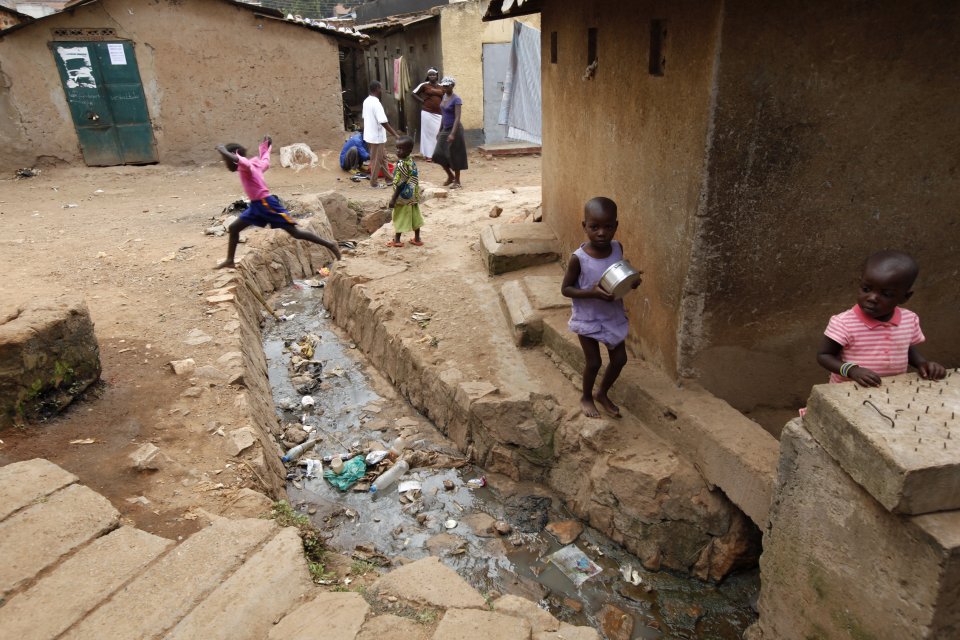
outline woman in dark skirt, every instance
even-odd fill
[[[453,93],[455,82],[454,78],[446,76],[441,80],[440,85],[444,89],[445,94],[440,106],[442,119],[440,131],[437,138],[437,144],[433,154],[433,162],[444,168],[447,174],[447,181],[443,184],[453,189],[461,189],[460,176],[460,171],[468,168],[467,154],[464,136],[464,131],[461,121],[461,111],[462,101],[460,97]]]

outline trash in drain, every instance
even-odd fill
[[[586,581],[602,572],[602,568],[591,560],[575,545],[570,544],[562,548],[545,558],[549,562],[551,562],[559,568],[562,573],[578,587]]]

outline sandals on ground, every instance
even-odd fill
[[[423,246],[424,242],[420,241],[414,239],[412,240],[408,240],[409,244],[416,246]]]
[[[404,244],[405,243],[401,242],[390,241],[386,243],[386,247],[391,247],[395,248],[404,246]]]

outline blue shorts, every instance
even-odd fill
[[[272,194],[259,200],[253,200],[245,211],[238,218],[254,226],[284,229],[297,225],[297,222],[292,219],[277,197]]]

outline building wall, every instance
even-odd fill
[[[709,160],[709,199],[698,231],[682,329],[681,371],[740,409],[804,404],[811,385],[826,380],[814,358],[828,317],[854,305],[862,260],[873,251],[893,247],[915,254],[922,268],[915,295],[907,306],[919,313],[927,340],[921,352],[950,366],[960,365],[960,288],[957,284],[960,229],[957,206],[960,201],[960,5],[951,1],[849,3],[819,2],[776,5],[745,0],[725,2],[714,131]]]
[[[443,55],[442,75],[453,76],[457,82],[455,92],[462,98],[461,121],[467,132],[480,130],[482,140],[483,118],[483,43],[512,42],[513,19],[484,24],[481,19],[486,5],[478,0],[466,0],[438,8],[440,19],[440,32]],[[520,20],[534,26],[538,23],[536,15]]]
[[[400,123],[400,112],[398,102],[392,95],[393,79],[393,61],[397,55],[402,55],[407,61],[412,89],[425,79],[427,69],[431,67],[441,68],[442,55],[438,20],[431,20],[421,23],[413,24],[401,31],[385,36],[374,36],[377,42],[367,50],[368,68],[368,77],[372,80],[377,79],[376,69],[379,68],[380,80],[383,84],[384,90],[381,100],[390,123],[396,128]],[[404,99],[404,128],[419,144],[420,114],[419,104],[409,94]]]
[[[175,4],[139,3],[132,5],[114,0],[107,0],[48,18],[0,40],[0,148],[5,149],[1,162],[13,167],[30,165],[41,159],[81,163],[80,149],[49,44],[52,28],[115,28],[119,37],[133,41],[161,163],[206,162],[217,158],[212,146],[219,142],[236,141],[253,146],[262,135],[271,134],[277,146],[303,141],[314,147],[339,148],[343,134],[337,42],[327,35],[275,20],[257,19],[251,11],[220,2],[184,0]]]
[[[619,204],[619,236],[632,263],[645,271],[643,286],[625,298],[631,323],[630,347],[672,373],[676,369],[677,331],[682,295],[689,266],[694,227],[702,191],[720,7],[719,1],[637,2],[558,0],[549,2],[542,14],[543,156],[543,215],[568,253],[585,241],[581,225],[584,202],[595,196],[608,196]],[[652,19],[668,20],[667,74],[659,78],[648,73],[650,25]],[[592,80],[582,79],[588,64],[588,28],[596,28],[598,65]],[[557,32],[557,63],[551,63],[551,33]]]

